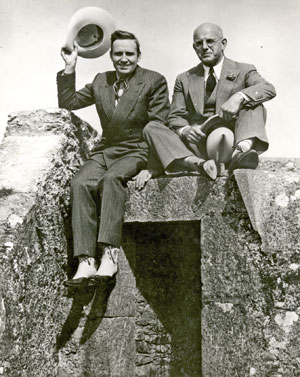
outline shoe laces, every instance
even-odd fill
[[[87,255],[81,255],[78,258],[80,263],[81,262],[85,262],[89,264],[89,265],[93,265],[95,263],[95,259],[94,258]]]
[[[119,248],[111,246],[107,246],[104,248],[104,252],[114,264],[117,264],[118,258]]]

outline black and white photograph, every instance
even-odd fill
[[[0,377],[300,377],[300,158],[299,32],[300,4],[299,0],[160,0],[0,0],[0,54],[1,58],[0,147]]]

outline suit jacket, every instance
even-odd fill
[[[57,75],[58,97],[59,107],[65,108],[69,110],[74,110],[86,107],[95,104],[100,120],[103,132],[100,144],[96,146],[91,153],[91,157],[100,152],[104,153],[106,162],[113,161],[114,159],[123,157],[127,155],[147,158],[148,148],[142,134],[143,128],[150,122],[158,122],[165,123],[169,110],[169,101],[167,83],[164,77],[159,73],[149,70],[137,66],[135,73],[129,80],[129,88],[122,96],[119,101],[117,107],[115,107],[115,96],[113,85],[116,80],[116,71],[111,71],[97,74],[92,83],[77,91],[75,87],[75,74],[62,75],[60,71]]]
[[[243,92],[251,99],[244,106],[249,108],[253,108],[272,98],[276,95],[275,88],[259,75],[254,65],[236,62],[225,57],[223,63],[220,78],[218,83],[216,99],[216,113],[219,113],[221,107],[235,92]],[[188,125],[199,124],[203,123],[205,119],[203,114],[204,108],[205,85],[204,80],[204,70],[202,64],[199,65],[177,76],[175,84],[171,108],[168,120],[168,125],[175,130]]]

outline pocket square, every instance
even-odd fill
[[[235,80],[237,76],[237,74],[233,73],[229,74],[226,76],[226,80],[227,79],[231,81]]]

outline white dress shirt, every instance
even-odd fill
[[[224,59],[224,56],[221,61],[216,65],[212,67],[214,72],[214,76],[216,80],[216,82],[217,84],[220,78],[222,68]],[[208,79],[210,67],[203,64],[204,74],[204,80],[206,86],[207,77]]]

